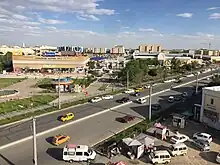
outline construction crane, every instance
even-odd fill
[[[201,43],[199,44],[208,45],[208,50],[212,49],[211,48],[211,43]]]

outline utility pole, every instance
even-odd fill
[[[199,74],[197,72],[196,77],[196,95],[198,92],[198,78]]]
[[[33,129],[33,163],[34,165],[38,165],[37,160],[37,150],[36,135],[36,120],[33,116],[33,127],[32,125]]]
[[[58,85],[58,109],[61,109],[61,105],[60,96],[61,91],[60,90],[60,72],[59,72]]]
[[[127,89],[129,89],[129,71],[127,71]]]
[[[149,90],[149,121],[151,121],[152,112],[151,108],[152,104],[151,106],[152,102],[151,104],[152,100],[152,97],[151,99],[152,95],[152,85],[151,83]]]

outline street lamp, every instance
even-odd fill
[[[199,74],[197,72],[196,77],[196,95],[198,92],[198,80]]]
[[[37,158],[37,149],[36,134],[36,119],[37,118],[33,117],[32,122],[33,122],[32,126],[33,134],[33,165],[38,165]]]
[[[152,95],[152,86],[154,85],[150,84],[149,91],[149,121],[151,121],[152,113],[152,108],[151,110],[152,106],[152,104],[151,106],[152,102],[152,97],[151,99]]]

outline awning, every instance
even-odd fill
[[[137,140],[135,140],[131,138],[126,138],[122,140],[126,145],[131,146],[138,146],[143,145]]]
[[[122,161],[121,161],[114,163],[114,165],[126,165],[126,163]]]

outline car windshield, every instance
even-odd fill
[[[90,155],[91,155],[93,151],[91,150],[93,149],[88,149],[89,156]]]

